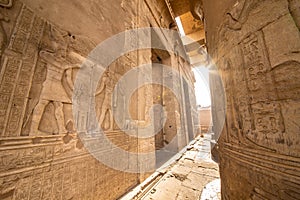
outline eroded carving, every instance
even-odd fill
[[[297,60],[299,52],[298,37],[299,33],[295,25],[299,28],[299,1],[295,0],[285,1],[250,1],[244,0],[238,2],[227,14],[227,18],[221,23],[219,31],[215,33],[218,38],[210,44],[210,49],[216,43],[217,52],[214,59],[218,61],[219,71],[225,85],[227,100],[227,122],[219,141],[221,149],[221,175],[224,187],[223,194],[223,199],[297,199],[299,187],[299,121],[299,61]],[[240,195],[236,192],[240,185],[244,185],[245,189]],[[241,63],[234,61],[239,57],[243,58]],[[278,35],[275,30],[282,30],[283,34]],[[237,127],[238,135],[232,128]],[[288,182],[292,182],[295,184],[286,186]],[[229,178],[234,177],[232,181],[225,181]],[[237,46],[240,51],[233,51]],[[229,78],[231,71],[234,75]]]
[[[267,148],[274,148],[269,145],[270,141],[281,143],[283,143],[283,139],[284,127],[283,119],[281,115],[281,109],[279,103],[271,102],[277,98],[277,94],[275,90],[268,86],[273,85],[273,81],[270,74],[270,65],[268,61],[267,56],[265,52],[265,46],[260,32],[251,35],[243,41],[242,52],[243,52],[244,62],[246,67],[245,72],[247,83],[249,91],[249,103],[250,105],[249,110],[251,110],[251,119],[252,123],[251,128],[247,134],[246,132],[246,137],[255,143],[259,145],[265,146]]]
[[[107,70],[106,70],[102,78],[100,85],[95,94],[96,96],[103,92],[104,92],[104,98],[101,107],[100,113],[98,117],[99,121],[99,124],[102,125],[104,121],[106,114],[107,113],[108,113],[109,119],[109,130],[113,130],[114,124],[113,120],[112,105],[113,101],[112,100],[112,93],[115,85],[118,79],[117,78],[118,75],[113,72],[113,71],[109,69]]]
[[[5,48],[6,48],[8,41],[6,31],[5,31],[2,23],[5,22],[9,22],[9,20],[7,16],[6,16],[2,13],[0,13],[0,55],[2,55]]]
[[[300,2],[297,0],[288,0],[289,4],[289,10],[295,22],[295,23],[299,30],[300,30]]]
[[[13,34],[8,45],[7,36],[1,23],[0,27],[1,37],[1,53],[4,53],[4,60],[2,68],[8,73],[13,72],[14,74],[4,74],[2,78],[4,82],[9,81],[11,85],[10,88],[3,88],[5,93],[10,92],[12,100],[6,99],[11,107],[4,106],[7,113],[6,117],[1,117],[1,119],[5,119],[2,124],[3,130],[7,136],[15,136],[20,135],[22,123],[22,119],[24,115],[25,108],[33,75],[35,69],[38,47],[44,27],[44,21],[39,18],[36,18],[31,10],[24,6],[23,6],[17,19],[17,23],[13,30]],[[1,15],[2,20],[8,21],[5,15]],[[11,66],[12,63],[16,63],[16,66]],[[7,48],[11,51],[6,51]]]
[[[15,1],[13,8],[1,8],[0,23],[0,48],[2,56],[1,64],[0,85],[0,135],[8,139],[1,138],[0,145],[0,199],[70,199],[74,198],[83,199],[95,198],[100,199],[116,198],[138,182],[138,175],[121,172],[110,169],[99,163],[84,150],[83,146],[77,137],[72,119],[72,104],[71,100],[76,74],[81,63],[80,56],[86,56],[96,45],[88,41],[91,36],[81,37],[60,29],[55,25],[47,21],[47,8],[43,6],[37,8],[45,11],[42,18],[37,15],[37,9],[32,10],[20,1]],[[118,65],[117,69],[111,70],[104,83],[104,87],[98,96],[104,95],[104,102],[100,111],[110,118],[111,110],[125,103],[122,94],[120,99],[111,96],[111,90],[117,80],[120,66]],[[128,140],[118,140],[127,149],[138,149],[139,142],[136,138]],[[146,86],[146,104],[149,108],[152,103],[152,92],[147,92],[154,89],[150,86]],[[122,61],[126,67],[134,62],[138,63],[137,53],[133,54],[131,61]],[[10,7],[12,0],[0,0],[0,7]],[[117,188],[107,194],[102,193],[109,186],[102,183],[108,182],[110,188]],[[105,31],[106,35],[114,34],[117,29],[113,27],[113,32]],[[53,23],[63,26],[60,20],[52,20]],[[153,148],[148,142],[144,142],[148,150]],[[87,119],[78,119],[79,123],[85,124]],[[139,109],[144,113],[144,105],[139,104]],[[109,119],[109,129],[113,126],[113,120]],[[1,11],[8,11],[9,23],[7,23],[6,13]],[[184,117],[177,113],[176,121]],[[120,132],[115,132],[112,137],[120,136]],[[128,21],[133,21],[136,19],[131,15]],[[135,121],[131,125],[137,126],[139,122]],[[124,92],[120,86],[118,93]],[[75,134],[59,135],[67,132]],[[114,83],[106,81],[113,78]],[[29,0],[25,3],[33,5]],[[145,121],[150,121],[147,117],[146,113]],[[102,6],[96,2],[96,6]],[[125,74],[125,70],[119,74]],[[95,33],[94,37],[99,37]],[[105,177],[100,175],[105,173]],[[180,83],[177,84],[180,89]]]
[[[61,57],[65,57],[65,48],[58,48],[58,53],[52,53],[45,51],[40,51],[40,56],[47,64],[47,74],[45,82],[43,84],[43,88],[40,97],[40,99],[33,111],[33,114],[31,128],[31,134],[36,134],[33,132],[39,132],[39,127],[43,114],[46,105],[50,102],[54,102],[55,111],[54,113],[58,128],[58,133],[62,134],[63,133],[67,133],[64,117],[63,107],[63,103],[71,103],[70,95],[68,95],[62,83],[63,75],[70,76],[71,73],[65,72],[73,68],[78,67],[78,65],[69,63]],[[67,83],[72,84],[72,78],[68,78]],[[73,87],[73,85],[69,85],[69,89]]]
[[[258,5],[259,1],[260,0],[241,0],[236,2],[236,3],[230,10],[226,15],[224,21],[219,28],[219,32],[218,36],[219,38],[219,42],[224,41],[228,41],[229,37],[229,32],[232,31],[237,31],[241,30],[244,23],[246,23],[246,22],[251,11],[252,10]]]
[[[227,27],[233,30],[240,30],[243,24],[246,22],[250,12],[256,5],[259,1],[260,0],[241,0],[236,3],[231,11],[227,13],[228,19],[227,24],[228,22]]]
[[[190,3],[191,12],[194,18],[202,21],[204,20],[203,4],[202,0],[191,0],[189,1]]]
[[[13,2],[13,0],[1,0],[0,2],[0,6],[6,7],[9,8],[12,6]]]

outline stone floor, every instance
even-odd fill
[[[220,184],[218,164],[211,160],[210,147],[210,135],[206,134],[202,139],[201,137],[192,142],[175,162],[159,169],[157,174],[163,174],[156,182],[146,189],[138,195],[126,199],[158,200],[182,200],[186,199],[191,200],[195,199],[200,200],[220,200]]]

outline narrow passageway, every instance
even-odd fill
[[[44,0],[0,0],[0,200],[212,200],[300,200],[300,0],[74,0],[70,1]]]
[[[171,164],[167,164],[156,171],[156,178],[152,176],[152,180],[146,180],[147,184],[143,183],[140,185],[148,185],[143,188],[138,186],[139,193],[133,194],[134,190],[121,200],[130,199],[153,200],[179,199],[177,200],[188,199],[213,200],[221,199],[220,190],[219,168],[217,163],[212,160],[210,151],[211,147],[211,134],[205,134],[204,137],[198,137],[193,141],[190,144],[181,155],[179,154],[174,158],[170,160]]]

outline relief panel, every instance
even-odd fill
[[[280,104],[274,101],[277,99],[277,92],[274,87],[270,70],[270,66],[262,33],[258,32],[251,35],[242,41],[242,49],[244,60],[245,72],[249,94],[248,94],[252,125],[252,130],[246,133],[246,137],[251,141],[261,146],[271,149],[277,149],[274,145],[270,146],[271,143],[276,143],[282,139],[284,131],[284,123],[281,114],[281,109]]]
[[[223,139],[227,136],[227,140],[219,140],[221,163],[220,169],[222,180],[222,199],[299,199],[299,119],[299,37],[297,9],[297,1],[278,1],[274,0],[262,1],[238,1],[227,13],[227,18],[222,21],[218,32],[214,32],[217,37],[216,49],[212,49],[215,58],[218,62],[219,71],[225,86],[227,98],[227,123],[224,127],[221,138]],[[242,62],[236,61],[242,56]],[[238,128],[238,134],[232,128]],[[213,43],[207,46],[213,47]],[[233,50],[237,47],[238,51]],[[238,189],[243,188],[242,192]]]

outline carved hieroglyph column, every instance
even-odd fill
[[[226,119],[219,142],[220,152],[220,168],[222,184],[222,199],[300,199],[300,139],[299,135],[300,119],[300,45],[299,22],[299,12],[300,0],[240,0],[236,2],[231,0],[221,1],[214,0],[210,1],[206,0],[203,2],[204,8],[204,16],[206,25],[208,49],[211,56],[221,77],[225,93],[226,111]],[[213,84],[211,88],[214,94],[218,94],[220,89]],[[218,102],[217,96],[213,96],[214,102]],[[213,121],[219,120],[215,116]],[[214,114],[221,111],[215,110]]]

